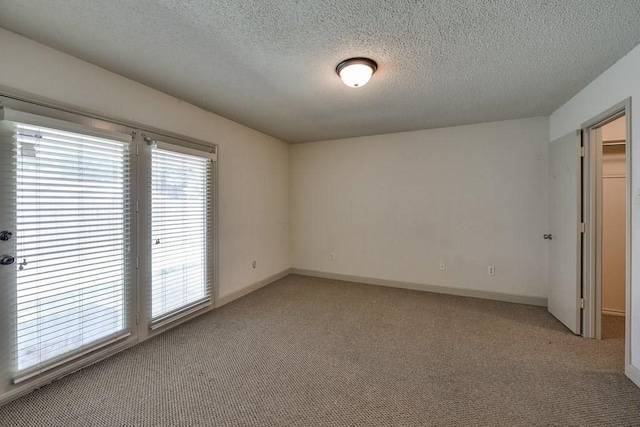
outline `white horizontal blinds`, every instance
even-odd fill
[[[160,145],[153,143],[151,147],[151,226],[152,248],[151,315],[152,323],[157,323],[181,314],[197,305],[208,303],[210,298],[210,274],[208,274],[209,229],[212,162],[203,151],[203,157],[178,152],[167,144]]]
[[[130,231],[130,173],[129,144],[121,141],[24,124],[17,124],[16,259],[17,279],[15,337],[15,371],[19,373],[38,371],[59,361],[125,334],[127,328]]]

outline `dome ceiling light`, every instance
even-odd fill
[[[377,69],[377,62],[367,58],[358,57],[344,60],[337,65],[336,70],[337,73],[345,84],[350,87],[360,87],[366,84]]]

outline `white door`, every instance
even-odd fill
[[[576,131],[550,143],[549,182],[549,231],[551,235],[549,255],[549,284],[548,311],[575,334],[581,334],[580,309],[580,298],[581,240],[580,221],[581,181],[580,132]]]

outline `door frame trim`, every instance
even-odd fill
[[[583,312],[583,336],[589,338],[601,338],[601,309],[602,295],[601,268],[597,268],[601,264],[602,242],[602,222],[600,221],[602,209],[602,190],[601,185],[598,181],[602,172],[602,163],[601,146],[593,136],[594,130],[624,115],[626,119],[625,165],[626,169],[626,210],[625,299],[625,371],[628,372],[631,359],[631,349],[630,345],[631,337],[631,243],[632,225],[631,216],[632,194],[632,175],[631,160],[632,156],[631,107],[630,97],[592,118],[581,125],[583,144],[586,148],[586,155],[583,162],[583,216],[586,228],[583,238],[583,274],[582,287],[585,300],[585,308]]]

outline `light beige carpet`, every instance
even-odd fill
[[[623,342],[621,338],[598,341],[575,337],[548,314],[544,308],[356,284],[291,275],[250,295],[133,348],[61,380],[0,408],[1,426],[467,426],[640,426],[640,391],[623,374]]]

